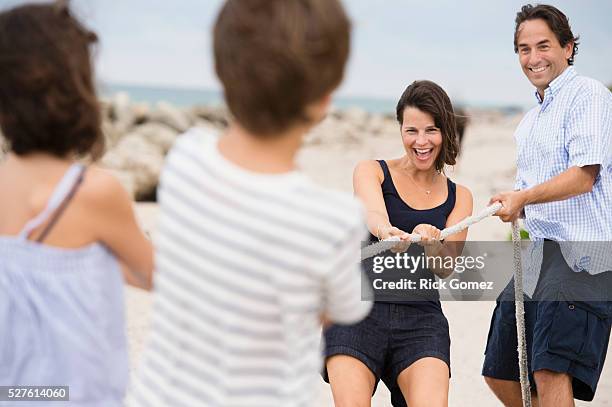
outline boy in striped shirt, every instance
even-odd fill
[[[339,323],[354,323],[368,315],[371,304],[361,300],[360,244],[366,234],[362,208],[352,197],[318,187],[296,169],[295,156],[307,131],[324,118],[334,89],[340,84],[349,51],[350,24],[338,0],[227,0],[220,12],[214,28],[215,67],[234,121],[220,138],[195,129],[182,136],[170,153],[160,181],[160,215],[156,245],[156,275],[151,335],[129,399],[130,404],[152,406],[313,406],[321,364],[320,339],[320,317]]]

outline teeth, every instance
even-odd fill
[[[534,67],[530,68],[532,72],[538,73],[543,71],[548,67],[544,66],[542,67]]]
[[[426,155],[426,154],[430,153],[433,149],[431,148],[429,149],[414,149],[414,150],[418,156]]]

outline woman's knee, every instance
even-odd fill
[[[335,407],[369,407],[376,380],[375,376],[365,364],[359,360],[351,356],[345,355],[336,355],[329,358],[326,362],[327,370],[334,400]]]
[[[431,406],[442,407],[448,405],[449,378],[449,369],[447,364],[438,358],[428,357],[419,360],[403,371],[398,376],[397,383],[405,397],[408,405],[418,407],[422,406],[433,407]]]
[[[371,407],[371,396],[366,399],[360,398],[358,399],[346,394],[347,397],[337,397],[334,393],[334,407]]]

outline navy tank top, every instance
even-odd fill
[[[441,230],[445,228],[448,217],[454,208],[456,200],[456,184],[447,178],[447,198],[442,204],[430,209],[414,209],[402,200],[393,182],[387,163],[383,160],[377,160],[383,170],[384,178],[381,187],[390,224],[410,234],[418,224],[430,224]],[[376,291],[375,300],[379,302],[406,303],[408,302],[415,305],[440,307],[438,290],[433,289],[419,289],[406,291],[392,290]],[[392,270],[388,272],[396,275],[385,275],[384,281],[398,281],[402,278],[408,278],[417,282],[423,279],[433,282],[435,278],[434,274],[428,269],[422,267],[416,270],[408,276],[400,270]],[[424,256],[424,248],[417,244],[412,244],[406,253],[411,256]],[[368,259],[364,264],[366,271],[371,271],[372,259]],[[375,242],[379,240],[376,236],[370,234],[370,241]],[[381,277],[368,272],[372,279]],[[418,297],[418,301],[413,301],[414,297]]]

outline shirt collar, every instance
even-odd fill
[[[564,85],[576,77],[577,73],[573,66],[570,65],[557,77],[551,82],[544,92],[544,98],[542,99],[536,89],[535,95],[539,104],[541,104],[546,100],[554,98],[557,95]]]

